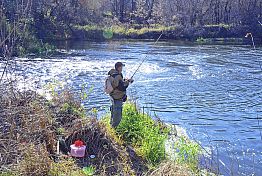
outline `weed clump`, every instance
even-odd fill
[[[160,122],[155,121],[149,116],[138,111],[138,109],[135,104],[131,103],[124,104],[123,112],[123,116],[122,120],[120,124],[116,130],[118,134],[122,137],[125,142],[133,146],[137,154],[147,160],[151,164],[155,165],[161,162],[165,157],[165,147],[164,143],[167,138],[168,133],[168,129],[163,126]]]

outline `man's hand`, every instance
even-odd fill
[[[133,83],[134,81],[132,78],[127,80],[129,81],[127,82]]]

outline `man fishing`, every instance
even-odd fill
[[[131,78],[132,79],[124,79],[122,74],[123,68],[125,65],[121,62],[117,62],[115,65],[115,69],[111,69],[108,73],[108,74],[112,79],[111,78],[111,83],[113,90],[109,95],[110,95],[112,103],[111,110],[111,126],[115,128],[118,126],[121,121],[122,117],[122,113],[123,101],[124,103],[127,99],[126,90],[128,88],[129,84],[134,82],[135,81]]]
[[[139,65],[132,76],[131,79],[124,79],[122,74],[123,68],[125,65],[123,63],[119,62],[118,61],[115,65],[115,69],[111,69],[108,73],[109,77],[106,79],[105,86],[105,92],[110,95],[112,101],[111,112],[111,126],[115,128],[118,126],[121,121],[122,117],[122,111],[123,101],[124,103],[127,99],[126,90],[128,88],[129,84],[134,82],[133,78],[147,58],[147,56],[146,56]],[[160,35],[154,44],[155,46],[163,34],[163,32],[162,31]]]

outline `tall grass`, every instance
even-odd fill
[[[196,172],[198,169],[199,157],[198,159],[200,152],[201,154],[201,149],[199,145],[196,143],[189,140],[184,137],[181,137],[180,139],[176,141],[175,146],[176,150],[177,149],[176,157],[176,162],[180,164],[186,164],[192,171]]]
[[[143,158],[147,160],[150,164],[155,165],[161,162],[165,157],[165,147],[164,143],[167,138],[168,133],[168,129],[166,128],[159,122],[154,121],[151,117],[146,114],[139,112],[135,104],[131,103],[124,104],[122,121],[116,130],[118,134],[122,137],[125,142],[133,146],[138,155],[142,156]]]
[[[161,121],[157,121],[151,118],[150,116],[139,111],[139,108],[133,103],[129,102],[124,105],[123,109],[123,113],[121,122],[116,129],[116,134],[114,129],[110,127],[110,118],[106,117],[101,121],[108,125],[107,126],[108,131],[116,138],[121,141],[122,144],[125,143],[132,146],[137,154],[147,161],[147,165],[148,164],[152,166],[157,166],[164,161],[169,159],[166,157],[168,153],[166,150],[165,143],[168,139],[168,135],[171,129],[165,125]],[[202,152],[200,146],[196,143],[183,136],[179,136],[173,144],[176,150],[174,152],[175,158],[176,159],[168,162],[173,162],[178,165],[175,167],[183,167],[187,168],[187,171],[198,173],[199,171],[198,165],[199,161],[199,154]]]

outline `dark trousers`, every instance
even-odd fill
[[[115,128],[120,124],[122,117],[123,101],[121,100],[117,100],[111,99],[112,104],[111,109],[111,125],[114,129]]]

